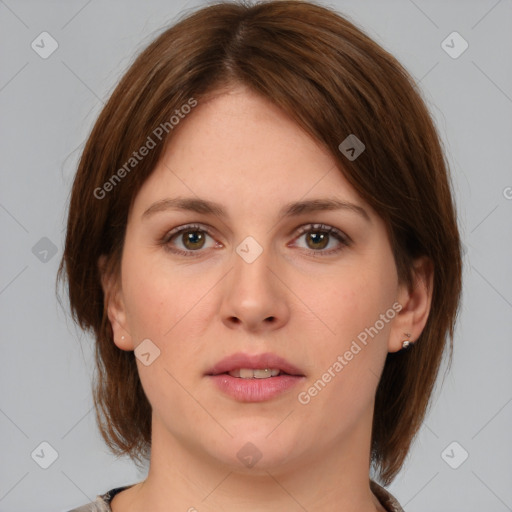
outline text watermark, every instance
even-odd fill
[[[100,200],[106,197],[107,193],[113,190],[116,185],[142,161],[157,144],[154,138],[160,141],[172,130],[179,124],[180,120],[185,118],[197,104],[197,100],[192,97],[179,108],[175,110],[175,114],[171,116],[169,120],[160,124],[147,138],[144,144],[138,150],[133,152],[130,158],[100,187],[94,188],[94,194],[95,198]]]
[[[357,341],[353,339],[349,348],[342,355],[338,355],[336,360],[322,375],[315,383],[306,390],[299,393],[297,397],[299,402],[303,405],[309,404],[312,398],[318,395],[336,375],[340,373],[349,363],[368,343],[368,336],[372,339],[401,311],[402,305],[396,302],[385,313],[380,315],[378,320],[371,326],[366,328],[357,335]]]

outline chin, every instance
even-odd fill
[[[297,456],[297,445],[289,431],[283,430],[279,436],[276,431],[272,432],[280,421],[273,422],[271,427],[267,428],[271,422],[264,421],[259,428],[252,421],[252,425],[243,426],[239,424],[232,438],[226,438],[224,443],[219,446],[219,451],[216,455],[237,472],[249,473],[253,475],[260,473],[264,474],[286,464]]]

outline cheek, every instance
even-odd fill
[[[395,302],[397,289],[397,278],[394,260],[390,251],[383,250],[360,260],[361,264],[348,266],[324,281],[322,287],[315,287],[316,295],[311,298],[314,312],[324,325],[321,336],[310,347],[311,374],[320,379],[319,388],[327,381],[330,392],[324,393],[324,398],[341,403],[351,401],[356,397],[364,397],[369,398],[375,389],[388,351],[388,339],[393,319],[397,314],[393,306]]]
[[[396,272],[393,260],[380,261],[340,269],[338,273],[324,278],[313,287],[309,281],[303,283],[297,294],[304,297],[308,297],[309,305],[314,316],[324,324],[323,334],[333,341],[334,346],[338,349],[376,323],[382,314],[386,313],[392,306],[396,297],[397,287],[397,281]],[[386,321],[384,329],[379,323],[380,329],[386,334],[390,327]]]
[[[170,293],[168,287],[161,286],[161,281],[149,272],[142,272],[136,269],[127,271],[125,275],[130,276],[123,283],[127,322],[129,326],[129,331],[136,344],[145,338],[157,340],[161,338],[162,332],[171,327],[173,310],[169,308]]]
[[[151,258],[133,251],[123,261],[123,292],[128,329],[136,346],[148,338],[157,348],[150,348],[152,362],[147,365],[137,358],[138,373],[144,390],[157,415],[166,413],[162,411],[188,410],[189,421],[204,421],[204,417],[194,407],[190,407],[190,398],[181,385],[189,378],[186,368],[190,368],[192,362],[201,360],[200,344],[193,342],[196,335],[193,331],[199,327],[197,320],[198,311],[201,311],[201,298],[211,286],[208,279],[204,275],[195,278],[185,277],[179,272],[170,272],[171,267],[161,262],[161,258]],[[168,418],[169,425],[176,423],[172,418]]]
[[[193,340],[198,340],[213,320],[214,312],[211,305],[212,290],[219,279],[218,272],[197,271],[190,267],[177,269],[169,264],[163,254],[153,255],[149,253],[137,255],[136,251],[132,251],[123,261],[123,291],[128,329],[136,345],[148,337],[157,345],[165,359],[175,367],[179,367],[181,361],[185,364],[190,364],[190,359],[196,356],[201,347]]]
[[[178,304],[181,302],[172,300],[173,287],[169,280],[162,272],[162,268],[157,268],[154,261],[150,258],[147,250],[133,242],[129,232],[126,237],[122,264],[122,286],[127,327],[136,347],[142,340],[149,339],[161,350],[163,334],[170,329],[175,321],[175,317],[179,312],[171,306],[173,302]]]

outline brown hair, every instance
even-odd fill
[[[98,267],[99,255],[106,255],[106,272],[115,275],[119,270],[129,207],[141,186],[153,170],[172,131],[168,121],[179,107],[235,83],[244,84],[281,108],[333,155],[345,176],[358,193],[386,221],[400,279],[409,283],[414,258],[425,256],[432,260],[434,271],[431,311],[425,328],[412,349],[389,354],[377,389],[372,434],[372,461],[384,485],[390,483],[400,469],[426,412],[445,348],[450,339],[450,365],[453,351],[453,331],[461,287],[460,241],[445,159],[436,129],[416,85],[398,61],[347,20],[330,10],[311,3],[285,0],[251,5],[223,2],[197,10],[164,32],[141,53],[121,80],[100,115],[84,148],[72,189],[65,247],[58,278],[67,277],[72,316],[82,328],[92,330],[96,339],[97,380],[93,385],[97,420],[104,439],[115,454],[129,454],[136,463],[149,455],[151,439],[151,408],[139,380],[134,354],[121,350],[114,344]],[[113,182],[106,194],[95,193],[146,143],[157,127],[167,122],[166,136],[118,182]],[[350,134],[355,134],[366,146],[365,152],[351,162],[337,147]]]

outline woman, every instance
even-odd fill
[[[135,462],[150,459],[147,480],[112,490],[74,511],[217,510],[400,511],[399,501],[368,475],[371,467],[385,486],[397,475],[424,417],[447,341],[451,342],[461,286],[460,242],[447,170],[438,135],[418,91],[400,63],[353,25],[333,11],[307,2],[277,1],[253,5],[221,3],[200,9],[160,35],[134,62],[103,109],[84,149],[72,190],[65,250],[59,274],[67,279],[71,306],[75,321],[95,334],[98,377],[95,390],[96,413],[102,436],[115,454],[129,454]]]

